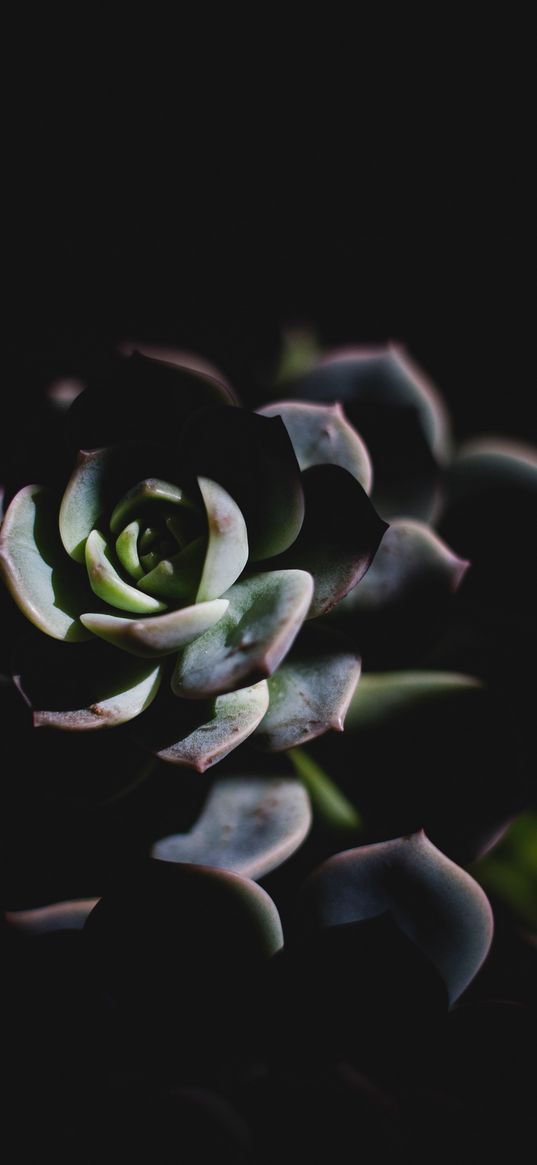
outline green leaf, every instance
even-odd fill
[[[254,685],[220,695],[213,701],[194,702],[177,700],[170,696],[169,701],[159,701],[159,707],[151,710],[144,723],[140,725],[140,737],[162,760],[192,768],[201,773],[219,761],[235,748],[252,733],[264,714],[268,705],[268,688],[265,680]]]
[[[246,776],[221,779],[214,785],[200,818],[189,834],[178,834],[160,839],[152,847],[151,856],[162,861],[193,863],[227,869],[248,878],[260,879],[283,863],[302,843],[311,826],[311,810],[308,796],[300,781],[278,777],[252,777]]]
[[[295,747],[289,751],[289,757],[297,773],[308,791],[316,817],[331,829],[349,832],[355,835],[360,833],[363,828],[362,820],[357,810],[328,775],[304,749]]]
[[[171,483],[154,478],[148,478],[133,485],[115,506],[110,519],[110,528],[112,532],[117,534],[125,525],[135,518],[150,505],[157,503],[176,506],[194,513],[196,512],[194,504],[181,488]]]
[[[268,681],[270,701],[268,710],[255,735],[255,743],[271,751],[283,751],[310,740],[329,730],[343,731],[345,716],[360,674],[360,660],[354,651],[347,649],[343,641],[323,629],[313,629],[309,626],[302,634],[288,656]]]
[[[76,562],[83,563],[85,558],[85,544],[87,538],[106,508],[110,475],[117,452],[112,448],[79,451],[77,463],[63,495],[59,516],[59,528],[62,541],[67,552]]]
[[[104,601],[117,608],[143,614],[153,613],[166,609],[164,604],[149,596],[142,593],[136,588],[125,582],[117,572],[113,563],[111,550],[102,534],[97,530],[92,530],[86,541],[85,552],[87,571],[91,587],[94,593]]]
[[[140,580],[138,585],[141,590],[150,594],[172,602],[190,604],[194,602],[199,585],[199,579],[205,556],[207,543],[205,537],[199,537],[187,545],[185,549],[168,558],[164,558]],[[147,556],[143,556],[144,563]]]
[[[314,593],[308,617],[314,618],[329,611],[359,582],[370,566],[387,526],[379,517],[362,487],[350,473],[338,466],[325,464],[307,469],[303,475],[305,502],[305,518],[300,534],[292,548],[270,565],[285,567],[298,567],[312,574],[314,582]]]
[[[294,542],[300,530],[304,514],[304,502],[299,467],[286,429],[280,418],[263,417],[242,409],[212,408],[193,415],[184,429],[180,447],[180,462],[185,471],[189,469],[197,477],[201,476],[217,482],[234,498],[246,522],[251,560],[255,561],[281,553]]]
[[[281,416],[291,440],[301,471],[320,464],[335,464],[347,470],[359,481],[366,493],[370,493],[372,482],[372,467],[368,452],[361,438],[348,421],[340,404],[325,405],[308,402],[283,401],[268,404],[257,410],[262,416]]]
[[[254,678],[271,675],[289,650],[308,611],[313,589],[312,577],[302,570],[279,570],[250,576],[234,584],[225,594],[229,607],[222,619],[212,628],[180,652],[172,679],[172,688],[176,695],[196,699],[230,690]]]
[[[205,560],[196,598],[196,602],[219,598],[238,578],[246,565],[248,558],[248,541],[246,525],[243,515],[231,496],[222,487],[206,478],[199,478],[198,482],[206,510],[209,536]]]
[[[144,572],[138,553],[138,539],[140,532],[140,522],[135,520],[128,524],[122,531],[116,540],[115,549],[119,560],[124,569],[137,581],[143,576]]]
[[[350,610],[368,615],[381,612],[393,606],[416,599],[422,602],[426,598],[448,596],[456,591],[468,569],[469,563],[455,555],[436,533],[423,523],[410,519],[397,519],[386,531],[371,566],[362,581],[342,602],[337,614]]]
[[[136,717],[149,706],[157,694],[162,674],[162,667],[130,658],[123,653],[96,642],[80,647],[63,648],[60,655],[59,646],[36,644],[22,661],[21,674],[15,677],[17,685],[34,710],[34,723],[71,731],[107,728],[124,723]]]
[[[363,674],[349,706],[346,724],[347,731],[357,731],[375,724],[388,723],[391,716],[400,714],[417,707],[426,707],[427,703],[442,699],[447,695],[461,691],[481,691],[483,686],[480,680],[474,677],[453,672],[415,671],[408,671]]]
[[[81,622],[93,633],[125,651],[137,656],[151,658],[173,653],[202,634],[223,616],[229,605],[227,600],[219,599],[205,603],[201,603],[152,617],[141,619],[123,617],[96,613],[86,613],[81,616]]]
[[[84,572],[77,569],[65,554],[58,533],[58,503],[51,491],[39,485],[30,485],[23,488],[13,499],[6,514],[0,535],[0,565],[4,579],[15,601],[25,616],[42,631],[56,639],[81,642],[89,637],[79,620],[78,614],[88,604],[89,590]]]
[[[488,900],[476,881],[436,848],[422,831],[411,836],[349,850],[328,859],[310,877],[302,890],[301,909],[302,924],[309,930],[348,924],[388,914],[404,933],[427,955],[446,983],[451,1004],[457,999],[475,976],[487,954],[492,940],[493,918]]]

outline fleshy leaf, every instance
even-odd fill
[[[346,713],[360,674],[360,659],[354,652],[348,649],[343,641],[327,632],[308,627],[282,664],[268,681],[270,701],[268,710],[255,735],[255,742],[271,751],[279,751],[292,748],[314,738],[331,729],[342,732]]]
[[[34,723],[71,731],[106,728],[124,723],[136,717],[150,705],[157,693],[163,668],[153,662],[136,660],[95,639],[88,644],[64,646],[38,636],[29,636],[19,648],[16,669],[15,682],[33,711]]]
[[[66,488],[61,503],[59,517],[59,527],[61,539],[68,554],[77,562],[83,563],[86,539],[95,526],[106,507],[108,484],[115,451],[111,449],[97,449],[89,451],[83,450],[79,452],[77,463]]]
[[[206,537],[199,537],[187,545],[185,549],[168,558],[164,558],[139,581],[138,587],[149,594],[177,603],[193,603],[199,584],[199,579],[206,552]],[[143,555],[144,563],[148,557]]]
[[[193,503],[182,488],[171,483],[155,478],[148,478],[133,485],[117,503],[110,518],[110,528],[112,532],[117,534],[125,525],[140,514],[148,504],[157,503],[175,506],[192,511],[196,511]]]
[[[42,631],[56,639],[81,642],[89,637],[79,620],[78,614],[87,604],[90,593],[85,576],[66,556],[58,534],[58,503],[53,493],[43,486],[30,485],[23,488],[13,499],[6,514],[0,535],[0,564],[5,581],[15,601],[25,616]]]
[[[265,713],[268,705],[268,687],[264,680],[252,686],[225,693],[212,701],[186,701],[170,698],[159,700],[158,707],[152,708],[138,728],[137,736],[163,760],[192,768],[201,773],[219,761],[235,748],[253,732]]]
[[[475,880],[437,849],[422,832],[410,836],[346,851],[328,859],[310,876],[302,892],[301,911],[303,925],[309,930],[354,923],[388,914],[400,928],[428,957],[445,980],[451,1004],[460,996],[478,971],[489,950],[493,932],[493,916],[488,900]]]
[[[450,436],[446,410],[439,394],[401,348],[392,345],[374,349],[348,348],[330,353],[312,369],[289,386],[293,394],[307,401],[341,401],[347,415],[366,443],[375,469],[374,504],[383,517],[410,516],[429,521],[435,508],[438,477],[438,465],[444,463],[449,452]]]
[[[176,695],[194,700],[227,691],[261,676],[271,675],[289,650],[308,611],[313,589],[311,575],[299,570],[280,570],[250,576],[234,584],[224,596],[229,602],[228,609],[220,622],[180,652],[172,679],[172,688]]]
[[[208,526],[208,543],[205,560],[196,598],[198,602],[219,598],[238,578],[246,565],[248,558],[248,539],[246,525],[242,513],[234,500],[222,487],[206,478],[199,478],[198,482],[206,510]]]
[[[117,608],[141,614],[149,614],[164,610],[166,606],[154,598],[141,592],[123,580],[116,570],[111,557],[111,551],[102,534],[97,530],[92,530],[86,541],[85,552],[87,571],[92,590],[99,598]]]
[[[162,418],[166,418],[167,432],[179,432],[187,417],[194,411],[212,404],[233,405],[233,398],[227,386],[219,379],[187,366],[179,367],[135,352],[128,357],[118,357],[111,361],[98,380],[94,379],[76,399],[67,414],[67,432],[76,449],[91,449],[139,438],[162,441]]]
[[[346,610],[352,610],[366,615],[375,614],[408,601],[422,601],[433,596],[441,597],[456,592],[470,563],[456,556],[446,544],[426,524],[410,519],[400,519],[394,521],[385,534],[369,570],[360,585],[353,590],[343,602],[338,614]]]
[[[343,833],[357,841],[363,829],[363,823],[359,812],[325,771],[306,750],[300,747],[294,747],[288,754],[297,774],[308,790],[315,819],[319,819],[332,832],[337,831],[341,837]]]
[[[199,820],[188,834],[178,834],[160,839],[152,847],[152,857],[167,862],[186,862],[222,868],[255,880],[261,878],[282,864],[302,843],[311,826],[311,810],[307,793],[300,781],[278,777],[251,777],[245,776],[222,779],[215,784]]]
[[[223,616],[229,605],[227,600],[219,599],[205,603],[201,603],[152,617],[142,619],[130,618],[98,613],[89,613],[81,615],[81,622],[94,634],[120,648],[136,656],[151,658],[173,653],[202,634]]]
[[[140,522],[135,520],[128,524],[122,531],[116,540],[115,549],[119,560],[124,569],[137,581],[143,576],[144,570],[139,558],[137,545],[140,532]]]
[[[246,521],[251,559],[256,560],[281,553],[295,541],[303,522],[304,504],[299,468],[289,436],[281,419],[264,417],[239,409],[213,408],[193,415],[184,430],[180,447],[180,464],[197,477],[202,476],[218,482],[235,500]]]
[[[303,479],[306,508],[304,523],[299,536],[293,547],[273,565],[298,567],[312,574],[314,581],[314,593],[308,617],[313,618],[327,612],[358,583],[370,566],[387,526],[376,512],[363,488],[347,470],[335,465],[320,465],[306,470]]]
[[[321,405],[308,402],[283,401],[262,406],[257,412],[266,416],[281,416],[292,442],[301,471],[320,464],[334,464],[346,469],[357,479],[367,493],[371,493],[372,479],[372,467],[368,452],[361,438],[348,421],[340,404]]]
[[[5,917],[9,925],[14,927],[22,933],[36,935],[82,929],[89,914],[98,903],[99,898],[88,898],[84,899],[65,901],[31,909],[12,911],[6,912]]]

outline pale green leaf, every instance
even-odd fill
[[[117,608],[143,614],[148,614],[164,610],[166,605],[145,594],[123,580],[114,567],[109,546],[101,533],[97,530],[92,530],[86,541],[85,552],[87,570],[91,588],[96,595],[106,602]]]
[[[368,494],[372,488],[372,466],[365,444],[347,419],[340,404],[327,405],[296,401],[282,401],[264,406],[257,411],[266,416],[281,416],[290,437],[301,471],[320,464],[335,464],[347,470],[358,480]]]
[[[310,828],[311,812],[308,795],[300,781],[278,777],[252,777],[246,775],[219,780],[214,786],[200,818],[190,832],[162,838],[153,845],[152,856],[163,861],[193,863],[227,869],[248,878],[259,879],[282,864],[302,843]]]
[[[23,488],[13,499],[6,514],[0,535],[0,565],[4,579],[15,601],[25,616],[42,631],[58,640],[81,641],[89,637],[77,617],[87,604],[90,594],[85,573],[75,566],[66,555],[58,534],[58,503],[51,491],[39,485],[30,485]]]
[[[185,549],[167,558],[163,558],[137,583],[140,589],[149,595],[156,596],[174,603],[194,603],[198,588],[200,573],[205,558],[206,544],[206,537],[199,537],[187,545]],[[149,560],[150,551],[143,557],[143,561]]]
[[[202,634],[224,615],[229,605],[227,600],[219,599],[205,603],[201,603],[145,619],[130,618],[98,613],[86,613],[81,616],[81,621],[90,631],[118,647],[134,655],[148,658],[162,656],[175,652]]]
[[[77,464],[68,483],[61,502],[59,517],[59,526],[62,542],[69,555],[77,562],[83,563],[86,539],[106,508],[108,482],[110,470],[116,455],[116,450],[112,447],[88,451],[84,450],[79,452]]]
[[[425,707],[430,702],[443,699],[451,694],[461,691],[478,692],[482,689],[482,682],[474,677],[453,672],[417,671],[408,670],[397,672],[364,673],[349,706],[346,723],[347,731],[356,731],[374,724],[388,722],[389,717],[417,707]]]
[[[192,768],[201,773],[219,761],[235,748],[252,733],[268,708],[268,690],[266,681],[262,680],[255,685],[218,696],[209,710],[200,704],[177,700],[177,721],[176,736],[173,742],[155,750],[162,760]]]
[[[345,716],[360,675],[360,658],[336,637],[307,628],[310,634],[303,634],[288,656],[268,681],[270,699],[269,710],[256,731],[255,742],[270,751],[282,751],[306,742],[330,730],[343,731]]]
[[[111,669],[107,668],[105,659],[102,679],[97,679],[95,685],[97,693],[94,701],[85,707],[54,710],[39,709],[34,711],[34,723],[71,731],[107,728],[127,722],[137,717],[152,703],[157,693],[162,677],[162,667],[129,660],[125,667],[126,656],[121,654],[116,676],[111,675]]]
[[[280,570],[250,576],[234,584],[224,596],[229,602],[229,609],[217,624],[180,652],[172,679],[172,687],[176,695],[192,698],[200,698],[232,689],[254,677],[271,675],[289,650],[308,611],[313,591],[313,580],[307,572],[295,570]]]
[[[117,534],[124,526],[139,515],[141,510],[146,508],[147,504],[157,502],[180,507],[195,513],[195,508],[192,502],[181,488],[171,483],[154,478],[149,478],[135,484],[115,506],[110,519],[110,528],[112,532]]]
[[[140,532],[140,521],[134,520],[125,527],[117,538],[115,546],[116,551],[119,561],[128,574],[137,581],[144,575],[144,569],[140,561],[138,550],[138,539]]]
[[[246,565],[248,558],[248,538],[245,520],[237,504],[225,489],[207,478],[199,477],[198,482],[206,510],[208,526],[208,545],[196,599],[200,601],[215,599],[224,593],[238,578]]]

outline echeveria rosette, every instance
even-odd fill
[[[294,405],[292,423],[276,409],[261,415],[237,408],[224,381],[197,368],[180,367],[136,354],[119,360],[104,383],[80,393],[67,415],[67,432],[82,447],[62,497],[45,485],[25,485],[10,502],[1,533],[1,559],[4,578],[18,606],[43,635],[28,641],[17,663],[17,683],[34,709],[34,722],[74,731],[119,725],[140,716],[138,737],[163,759],[204,771],[258,729],[264,747],[286,749],[332,727],[340,729],[359,674],[359,659],[336,639],[322,640],[317,657],[309,634],[295,656],[291,650],[304,621],[327,612],[360,580],[370,564],[386,527],[369,501],[370,469],[366,448],[338,408]],[[284,682],[271,690],[271,678],[285,659]],[[280,698],[298,687],[300,699]],[[262,728],[271,703],[270,732]],[[316,695],[319,713],[311,717]]]

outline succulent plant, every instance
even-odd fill
[[[282,750],[334,727],[340,729],[359,674],[359,657],[329,632],[313,632],[308,621],[326,613],[358,583],[370,565],[386,527],[367,496],[372,474],[366,448],[338,407],[300,404],[253,413],[239,408],[225,382],[205,369],[175,365],[137,353],[118,358],[108,381],[77,396],[66,417],[68,436],[80,452],[62,494],[46,485],[25,485],[11,500],[2,526],[0,556],[4,578],[19,608],[45,636],[28,639],[18,658],[17,683],[34,709],[34,723],[70,730],[100,729],[140,718],[140,737],[163,759],[204,771],[257,730],[262,746]]]

